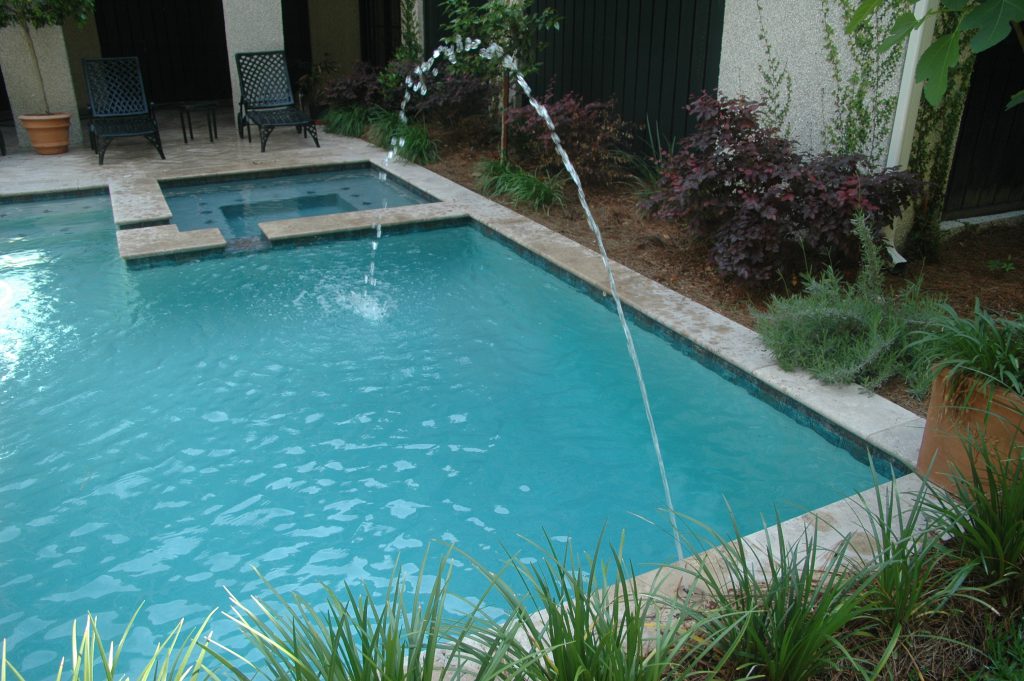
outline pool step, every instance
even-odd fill
[[[175,223],[118,230],[117,241],[121,257],[128,261],[212,250],[222,250],[228,245],[219,229],[213,228],[184,231],[180,231]]]

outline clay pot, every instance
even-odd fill
[[[31,144],[37,153],[45,155],[59,154],[67,152],[69,147],[69,141],[70,113],[56,113],[54,114],[28,114],[19,116],[19,119],[29,136]]]
[[[928,408],[925,430],[917,464],[918,472],[929,477],[936,484],[951,492],[955,491],[954,479],[960,477],[971,480],[971,454],[968,449],[978,450],[978,445],[971,446],[965,443],[985,441],[989,455],[1005,457],[1014,452],[1019,457],[1024,451],[1024,397],[999,387],[988,386],[966,379],[952,392],[948,386],[947,375],[944,371],[933,382]],[[974,458],[981,480],[985,482],[984,466]]]

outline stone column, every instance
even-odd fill
[[[283,20],[281,6],[282,0],[222,0],[223,4],[227,52],[232,88],[233,105],[236,112],[240,96],[237,69],[235,63],[235,54],[241,52],[275,51],[284,49]]]
[[[83,136],[62,26],[49,26],[38,29],[29,29],[38,58],[46,95],[52,113],[65,112],[71,113],[70,143],[75,144],[82,143]],[[20,26],[15,25],[0,29],[0,64],[14,115],[44,113],[46,108],[42,91],[40,91],[30,46],[26,41]],[[28,135],[20,125],[15,125],[20,146],[29,147]]]

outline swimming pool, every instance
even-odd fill
[[[176,180],[162,183],[162,190],[172,214],[171,221],[184,231],[218,227],[228,241],[261,237],[259,222],[299,216],[309,216],[428,203],[436,200],[389,175],[384,171],[365,164],[297,173],[266,173],[211,180]],[[301,182],[301,189],[296,191],[296,182]]]
[[[450,541],[492,567],[502,561],[505,547],[531,556],[527,542],[548,534],[589,548],[602,529],[611,536],[627,531],[627,555],[638,564],[673,559],[657,474],[632,372],[613,313],[560,276],[536,266],[474,226],[457,226],[385,236],[376,256],[378,287],[363,285],[369,253],[365,240],[347,240],[142,270],[127,270],[116,254],[109,206],[101,197],[0,206],[0,325],[4,347],[0,359],[0,629],[24,672],[43,669],[65,652],[69,619],[90,609],[114,632],[143,599],[147,602],[133,650],[142,651],[180,617],[196,619],[225,602],[222,586],[241,594],[263,590],[251,569],[257,567],[282,590],[309,594],[320,581],[384,583],[397,562],[413,571],[430,540]],[[755,530],[777,507],[786,518],[868,487],[871,473],[845,451],[686,356],[659,334],[637,329],[636,340],[649,381],[677,506],[684,514],[728,532],[727,495],[743,531]],[[483,582],[465,564],[452,590],[471,595]]]

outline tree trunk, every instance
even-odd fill
[[[501,120],[500,131],[501,129],[500,146],[500,161],[505,164],[508,160],[508,149],[509,145],[508,136],[507,112],[509,107],[510,97],[510,78],[508,72],[504,70],[502,78],[502,84],[500,114]]]
[[[50,114],[51,112],[49,103],[38,57],[32,36],[26,21],[21,21],[19,24],[32,57],[35,70],[36,79],[43,98],[45,113]]]

